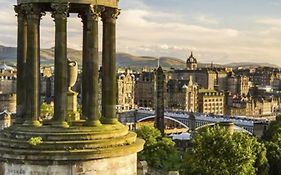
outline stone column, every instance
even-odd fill
[[[17,105],[16,110],[17,108],[16,115],[17,113],[16,119],[16,123],[22,124],[20,123],[22,123],[24,119],[23,117],[25,113],[26,84],[24,78],[25,80],[25,69],[27,53],[27,21],[26,14],[23,8],[19,5],[16,5],[14,9],[17,14],[18,21],[18,25],[17,52],[17,101]]]
[[[86,75],[88,74],[87,71],[86,67],[87,67],[86,61],[87,53],[87,16],[85,12],[81,13],[79,13],[78,16],[79,17],[82,19],[83,27],[83,37],[82,60],[82,119],[86,119],[87,115],[88,117],[86,109],[88,102],[88,96],[86,95],[87,83],[83,83],[83,82],[87,82]]]
[[[103,42],[102,65],[102,123],[109,124],[119,123],[118,122],[116,114],[116,94],[117,90],[116,75],[116,21],[117,17],[120,13],[119,9],[110,8],[106,7],[102,13],[103,29]]]
[[[158,67],[157,71],[156,69],[156,108],[155,127],[160,130],[161,134],[164,136],[165,132],[164,134],[165,127],[164,120],[164,82],[165,76],[163,70],[161,67]]]
[[[98,48],[98,19],[100,15],[97,8],[91,5],[87,13],[87,35],[86,48],[87,56],[86,56],[84,61],[86,67],[82,70],[86,70],[86,74],[83,74],[84,78],[82,83],[83,85],[87,84],[87,88],[84,89],[84,94],[82,95],[86,95],[87,99],[87,104],[83,104],[87,106],[84,109],[86,110],[87,118],[86,125],[93,126],[97,126],[101,125],[100,120],[99,122],[100,116],[98,98],[98,92],[99,85],[98,87],[99,70],[99,66],[98,55],[99,57]]]
[[[69,5],[68,3],[53,3],[52,2],[51,7],[53,10],[52,17],[54,18],[55,24],[55,74],[54,93],[55,97],[54,102],[54,109],[53,126],[62,127],[68,127],[68,125],[65,120],[66,120],[67,114],[67,31],[67,20]]]
[[[40,78],[40,64],[39,41],[39,22],[41,15],[40,10],[33,4],[26,4],[22,5],[26,12],[27,18],[27,56],[25,74],[26,72],[25,82],[27,86],[26,95],[26,109],[24,125],[41,126],[40,122],[38,120],[40,113],[40,100],[39,102],[40,96],[39,84]]]

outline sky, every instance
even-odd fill
[[[117,23],[117,51],[136,55],[161,57],[162,56],[176,57],[184,60],[188,57],[191,50],[199,62],[209,63],[212,62],[221,64],[235,62],[265,62],[275,64],[281,66],[281,0],[177,0],[120,0],[119,8],[122,10]],[[17,20],[13,8],[17,1],[5,0],[0,0],[0,45],[11,46],[16,46]],[[72,14],[68,20],[68,47],[76,49],[82,49],[82,25],[81,21],[76,14]],[[54,47],[54,23],[48,12],[41,20],[41,47],[46,48]],[[102,33],[99,32],[100,46]],[[100,21],[100,31],[102,23]]]

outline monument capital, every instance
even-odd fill
[[[120,14],[120,9],[116,8],[104,8],[104,9],[101,16],[102,17],[102,21],[105,22],[115,22]]]
[[[95,5],[104,6],[115,8],[117,8],[119,0],[18,0],[17,2],[18,4],[31,3],[62,3],[79,4],[91,4]]]
[[[66,19],[69,15],[68,13],[69,9],[69,3],[51,3],[51,8],[53,9],[52,13],[52,17],[55,18],[56,21],[56,18],[62,18]]]

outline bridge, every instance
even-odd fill
[[[197,113],[193,113],[193,114],[195,118],[195,129],[201,128],[208,125],[211,125],[222,122],[233,122],[237,130],[242,130],[249,133],[254,134],[255,123],[256,124],[263,125],[263,126],[267,124],[268,123],[267,119],[256,118],[252,117],[232,116],[212,115]],[[134,111],[130,111],[121,113],[119,115],[120,121],[124,123],[134,123],[149,120],[153,120],[155,117],[155,111],[154,111],[150,109],[145,109],[141,108]],[[191,125],[190,121],[192,121],[190,118],[191,113],[190,112],[182,111],[166,111],[164,114],[164,118],[167,120],[172,121],[176,123],[185,128],[189,128],[190,124]],[[265,128],[260,127],[263,129]]]

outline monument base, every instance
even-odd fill
[[[119,174],[126,175],[137,175],[137,154],[135,153],[129,155],[118,157],[109,158],[93,160],[89,161],[85,161],[70,163],[67,165],[56,165],[56,162],[49,162],[49,165],[38,165],[22,164],[6,163],[0,164],[0,174],[7,175],[121,175]]]
[[[63,128],[55,127],[51,125],[47,126],[37,127],[14,126],[4,129],[0,134],[0,175],[120,175],[137,175],[137,152],[143,149],[144,141],[140,139],[136,138],[136,134],[127,130],[129,129],[120,124],[112,125],[102,125],[95,127],[84,126],[83,120],[80,126],[71,126],[67,128]]]

